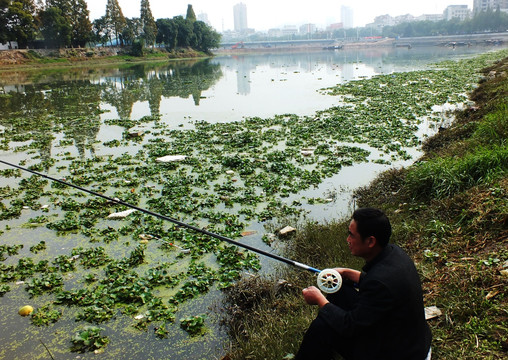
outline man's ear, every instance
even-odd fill
[[[369,236],[367,239],[367,244],[369,248],[373,248],[374,247],[378,244],[377,239],[375,236]]]

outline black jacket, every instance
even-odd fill
[[[424,360],[429,350],[431,341],[431,333],[425,319],[421,284],[417,271],[413,262],[403,250],[397,246],[389,244],[375,259],[365,265],[359,283],[359,293],[358,302],[352,310],[348,311],[330,303],[321,308],[318,315],[343,338],[350,338],[350,344],[354,346],[352,360]]]

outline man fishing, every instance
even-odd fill
[[[425,319],[421,283],[414,263],[404,251],[396,245],[388,244],[391,233],[391,226],[388,219],[381,210],[370,208],[362,208],[355,211],[349,226],[349,234],[347,241],[352,254],[364,259],[366,263],[361,272],[356,270],[345,268],[336,269],[344,280],[342,288],[337,293],[329,294],[327,298],[314,286],[304,289],[303,296],[307,304],[320,306],[318,315],[308,328],[295,359],[301,360],[331,360],[337,353],[347,360],[419,360],[430,359],[431,332]]]

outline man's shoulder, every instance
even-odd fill
[[[397,245],[393,244],[388,244],[387,247],[389,251],[388,250],[388,255],[387,257],[388,261],[394,261],[394,259],[398,261],[405,261],[409,262],[413,265],[413,261],[410,257],[402,248]]]
[[[388,244],[384,250],[382,256],[377,263],[373,265],[367,273],[373,278],[384,278],[393,279],[394,276],[399,278],[408,272],[416,271],[414,263],[404,250],[398,246],[393,244]]]

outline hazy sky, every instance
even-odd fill
[[[289,25],[300,25],[304,23],[312,23],[322,27],[335,22],[340,22],[340,10],[342,5],[351,7],[354,12],[354,26],[362,26],[373,21],[375,16],[387,14],[394,16],[408,14],[416,16],[424,14],[441,14],[448,5],[468,5],[472,10],[473,0],[430,0],[426,1],[398,0],[346,0],[342,1],[322,0],[301,2],[292,0],[202,0],[149,0],[151,9],[155,18],[171,18],[178,15],[185,15],[188,4],[192,4],[196,14],[207,13],[212,26],[219,31],[233,29],[233,6],[242,1],[247,7],[248,26],[258,31]],[[118,0],[125,17],[139,17],[140,9],[140,0]],[[107,0],[87,0],[90,15],[92,20],[104,15]]]

